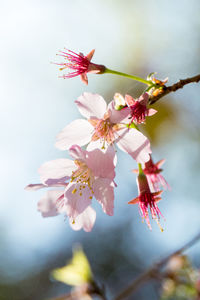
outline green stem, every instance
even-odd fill
[[[138,163],[138,167],[139,175],[142,175],[143,173],[143,171],[141,163]]]
[[[108,73],[117,75],[130,78],[131,79],[141,82],[148,85],[149,86],[153,85],[152,84],[152,82],[144,79],[140,77],[132,75],[131,75],[124,73],[113,70],[106,68],[105,69],[104,73]]]

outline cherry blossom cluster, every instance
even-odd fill
[[[148,85],[147,89],[137,100],[128,95],[123,96],[117,92],[108,104],[99,94],[84,93],[74,101],[83,118],[75,120],[66,126],[57,136],[55,145],[58,149],[69,152],[72,160],[66,158],[58,159],[44,163],[39,169],[41,183],[27,185],[26,190],[37,190],[43,188],[50,188],[38,203],[38,209],[44,217],[54,216],[62,213],[68,218],[70,226],[75,230],[83,229],[88,232],[92,229],[96,219],[96,213],[92,206],[92,202],[94,198],[98,201],[102,208],[103,212],[110,216],[114,214],[114,190],[117,186],[115,180],[117,160],[117,147],[132,157],[138,163],[138,170],[133,170],[137,175],[138,196],[127,203],[132,204],[138,204],[142,219],[146,220],[147,225],[151,229],[149,216],[156,220],[161,228],[159,220],[162,215],[157,204],[161,198],[162,188],[170,188],[161,173],[164,160],[154,163],[152,159],[152,153],[149,139],[139,130],[138,125],[145,122],[146,118],[154,115],[157,111],[149,107],[149,98],[151,94],[160,92],[166,81],[160,81],[151,76],[146,80],[142,78],[111,70],[102,65],[95,64],[91,62],[94,53],[93,49],[88,55],[78,54],[69,50],[64,50],[58,54],[64,58],[64,62],[58,63],[60,70],[70,69],[72,73],[64,74],[62,78],[71,78],[79,75],[84,83],[88,84],[87,73],[103,74],[108,73],[131,77]]]

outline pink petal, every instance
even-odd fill
[[[66,187],[67,183],[56,180],[52,180],[52,181],[47,180],[46,183],[47,184],[30,184],[25,187],[25,190],[31,191],[35,191],[41,189],[41,188],[54,187]]]
[[[56,140],[57,140],[55,145],[58,149],[63,150],[68,150],[72,145],[77,144],[81,146],[82,146],[90,142],[93,130],[93,126],[87,121],[83,119],[77,119],[65,127],[57,136]]]
[[[38,209],[42,214],[43,217],[49,217],[59,215],[57,214],[61,213],[65,212],[65,208],[58,205],[60,204],[56,201],[63,195],[63,191],[59,190],[51,190],[47,192],[46,192],[44,196],[42,197],[38,203]]]
[[[125,96],[125,101],[126,103],[129,107],[135,104],[136,100],[129,95],[127,93]]]
[[[117,158],[116,151],[113,145],[108,146],[102,149],[102,145],[103,145],[102,141],[98,140],[93,142],[90,142],[88,145],[86,149],[88,150],[86,151],[91,151],[96,149],[100,149],[103,153],[107,153],[106,152],[108,149],[108,147],[110,152],[114,152],[115,153],[114,160],[114,164],[116,167],[117,163]]]
[[[82,213],[91,203],[92,199],[89,197],[91,197],[91,193],[88,187],[86,185],[85,189],[81,189],[80,191],[80,184],[76,184],[72,182],[67,186],[67,187],[64,194],[65,198],[66,214],[71,218],[76,219],[76,217]],[[74,193],[74,189],[78,190]],[[82,195],[79,194],[82,193]]]
[[[97,201],[101,204],[103,211],[107,214],[111,216],[113,215],[114,207],[114,189],[112,185],[112,181],[108,179],[102,178],[98,178],[95,182],[93,186],[94,191],[94,195]]]
[[[77,104],[79,111],[82,115],[88,119],[92,117],[95,117],[99,119],[102,119],[107,109],[107,105],[105,101],[101,96],[97,94],[88,93],[84,93],[74,102]]]
[[[26,190],[31,190],[35,191],[41,189],[42,188],[49,187],[47,185],[41,184],[30,184],[26,186],[25,189]]]
[[[138,100],[142,105],[147,106],[149,98],[149,95],[146,91],[145,93],[141,95],[138,99]]]
[[[71,157],[74,157],[72,158],[76,160],[80,160],[85,161],[86,159],[86,153],[88,153],[84,150],[78,145],[74,145],[69,149],[69,153]]]
[[[98,149],[92,150],[94,151],[87,152],[87,156],[86,163],[89,168],[90,169],[91,169],[94,175],[98,177],[102,177],[107,178],[114,179],[115,175],[115,166],[114,164],[115,154],[116,156],[115,151],[113,147],[109,146],[106,151],[107,152],[104,152]]]
[[[157,110],[151,108],[149,109],[148,110],[148,116],[151,116],[155,114],[156,112],[157,114]]]
[[[81,79],[84,84],[88,85],[88,77],[86,72],[81,74],[80,75]]]
[[[82,214],[78,215],[74,223],[72,218],[69,220],[70,226],[71,226],[73,230],[79,230],[83,228],[85,232],[90,232],[92,229],[96,219],[96,211],[90,206],[88,206],[88,207]]]
[[[89,61],[91,61],[92,58],[94,54],[95,50],[96,49],[94,49],[90,51],[86,56]]]
[[[58,181],[62,181],[63,177],[65,180],[67,179],[71,176],[72,172],[73,171],[77,168],[76,167],[73,161],[68,159],[57,159],[45,163],[38,169],[42,183],[43,181],[45,184],[48,179],[58,179]]]
[[[131,112],[131,109],[128,107],[124,108],[120,110],[116,110],[114,101],[112,101],[108,104],[108,108],[110,111],[110,118],[109,118],[112,123],[129,123],[130,121],[129,117]]]
[[[142,163],[146,162],[150,159],[150,155],[148,155],[152,152],[150,148],[150,143],[149,141],[142,133],[135,129],[130,129],[127,128],[123,129],[118,132],[119,136],[116,140],[116,142],[118,146],[122,151],[126,152],[130,155],[131,155],[133,159],[135,159],[138,163]]]
[[[158,161],[155,165],[159,168],[164,164],[166,160],[164,159],[160,159],[162,160]]]

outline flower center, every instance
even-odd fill
[[[135,120],[139,125],[139,123],[143,123],[145,120],[146,107],[147,106],[143,105],[137,101],[130,107],[131,109],[131,113],[132,121],[134,121]]]
[[[77,170],[73,171],[72,170],[72,174],[70,182],[75,182],[76,184],[75,188],[73,189],[72,194],[75,194],[79,189],[79,195],[82,196],[83,192],[83,190],[87,187],[89,190],[90,194],[89,198],[92,199],[93,197],[94,192],[92,187],[94,180],[94,176],[92,172],[88,167],[83,161],[75,160],[74,162],[77,166],[78,167]]]

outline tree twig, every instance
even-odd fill
[[[190,83],[194,83],[194,82],[198,83],[200,80],[200,74],[186,79],[182,79],[176,83],[168,87],[164,86],[161,93],[156,96],[151,96],[150,99],[150,104],[153,104],[158,101],[161,97],[165,96],[170,93],[173,92],[177,91],[177,90],[182,88],[186,85]]]
[[[151,267],[144,272],[139,276],[127,287],[116,296],[113,300],[120,300],[124,299],[132,293],[142,284],[151,279],[155,277],[156,273],[158,273],[163,266],[167,263],[169,259],[175,255],[177,255],[185,251],[196,243],[200,238],[200,231],[197,235],[183,246],[177,250],[156,263]]]

